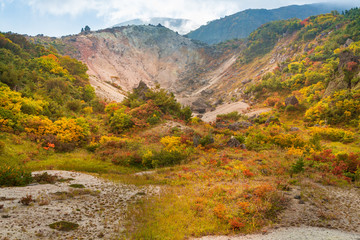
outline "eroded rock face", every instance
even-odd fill
[[[295,96],[291,96],[285,99],[285,105],[287,106],[292,105],[296,105],[300,102],[298,100]]]
[[[138,86],[139,82],[142,81],[150,87],[154,87],[156,83],[160,83],[161,87],[173,92],[180,92],[182,87],[177,84],[180,78],[184,78],[191,73],[200,69],[212,60],[216,59],[213,55],[213,49],[205,45],[194,42],[162,26],[128,26],[126,27],[117,27],[88,33],[65,37],[61,39],[66,45],[72,45],[64,53],[76,58],[86,63],[89,69],[90,83],[95,87],[97,94],[106,99],[118,101],[122,100],[126,92]]]

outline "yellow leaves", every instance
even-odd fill
[[[325,139],[333,141],[350,142],[352,142],[354,139],[355,134],[353,132],[337,128],[325,127],[312,127],[311,130],[311,134],[313,135],[317,135]]]
[[[5,108],[3,109],[10,110],[13,114],[17,114],[21,112],[21,107],[23,100],[20,93],[13,91],[8,87],[6,86],[1,86],[0,89],[0,107]]]
[[[334,54],[338,55],[339,54],[343,51],[339,48],[338,48],[334,50]]]
[[[172,136],[166,136],[160,139],[161,144],[163,144],[165,150],[170,151],[168,152],[172,152],[174,151],[179,152],[183,150],[186,146],[185,145],[181,143],[181,139],[180,137]]]
[[[83,133],[84,132],[84,128],[78,125],[75,119],[61,118],[63,119],[58,120],[54,122],[54,126],[53,133],[58,136],[57,137],[60,141],[65,142],[78,142],[82,140],[86,137]]]
[[[111,141],[118,142],[123,140],[125,139],[113,136],[101,136],[99,143],[102,144],[104,144]]]

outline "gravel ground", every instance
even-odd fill
[[[118,239],[121,234],[125,229],[123,225],[128,204],[138,200],[147,195],[158,193],[159,189],[154,187],[140,188],[130,185],[125,185],[103,180],[91,175],[81,173],[64,171],[52,171],[47,171],[50,175],[56,175],[62,178],[72,178],[73,180],[66,182],[58,182],[54,184],[40,184],[23,187],[16,187],[0,188],[0,205],[4,205],[0,212],[0,239],[19,239],[23,240],[30,239],[114,239]],[[66,232],[51,229],[48,225],[58,221],[67,221],[79,224],[78,229],[72,231]],[[27,195],[31,195],[36,201],[27,206],[22,205],[19,200]],[[83,184],[86,188],[80,189],[69,187],[70,184]],[[32,174],[43,173],[41,172],[35,172]]]
[[[337,230],[328,229],[324,228],[310,227],[302,226],[304,227],[298,227],[280,228],[272,231],[266,234],[258,234],[242,236],[210,236],[199,238],[199,240],[360,240],[360,234],[354,233],[350,233]]]

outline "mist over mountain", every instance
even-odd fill
[[[215,44],[224,41],[236,38],[246,38],[253,31],[262,25],[268,22],[279,20],[294,18],[304,19],[310,16],[326,13],[336,10],[340,12],[350,7],[344,5],[328,4],[323,3],[319,4],[293,5],[270,10],[264,9],[248,9],[220,19],[212,21],[187,34],[187,36],[193,39],[202,41],[209,44]]]
[[[127,21],[114,25],[114,27],[128,26],[133,25],[146,25],[150,24],[155,26],[159,24],[168,28],[180,34],[185,34],[199,27],[199,24],[196,23],[188,19],[163,18],[157,17],[156,18],[142,19],[135,19]]]

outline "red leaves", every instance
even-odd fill
[[[358,64],[357,62],[351,61],[352,62],[348,62],[346,66],[346,69],[351,72],[352,71],[353,71],[357,68]]]

